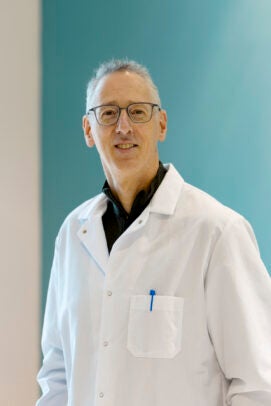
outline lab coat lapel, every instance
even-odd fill
[[[102,222],[102,216],[106,208],[106,197],[103,195],[99,195],[97,198],[93,199],[83,212],[79,215],[79,219],[82,224],[77,234],[80,240],[91,256],[103,272],[106,273],[107,265],[109,256],[107,244]]]
[[[163,166],[166,166],[167,172],[164,179],[154,195],[150,203],[150,212],[155,213],[167,215],[172,215],[174,212],[180,195],[184,184],[184,181],[180,174],[178,173],[172,164],[167,164]]]

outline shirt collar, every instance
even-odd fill
[[[137,216],[137,213],[141,212],[143,208],[145,208],[148,204],[152,198],[162,181],[167,171],[167,170],[159,160],[159,167],[156,175],[149,186],[147,190],[141,190],[137,195],[133,203],[129,217]],[[116,211],[119,216],[127,217],[128,215],[118,199],[114,196],[107,181],[105,181],[102,190],[103,192],[113,204]]]

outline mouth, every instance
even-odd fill
[[[138,146],[136,144],[128,143],[122,143],[124,144],[119,144],[115,145],[116,148],[124,150],[130,149]]]

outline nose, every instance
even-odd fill
[[[118,121],[116,125],[116,132],[118,133],[127,134],[133,131],[132,130],[131,122],[126,110],[124,109],[123,108],[120,112],[120,115]]]

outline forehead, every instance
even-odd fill
[[[97,105],[101,104],[112,103],[112,102],[120,104],[134,102],[142,101],[146,101],[153,102],[153,94],[152,90],[148,81],[134,72],[125,71],[123,72],[116,72],[109,74],[102,78],[99,81],[94,92],[93,99],[93,103]]]

